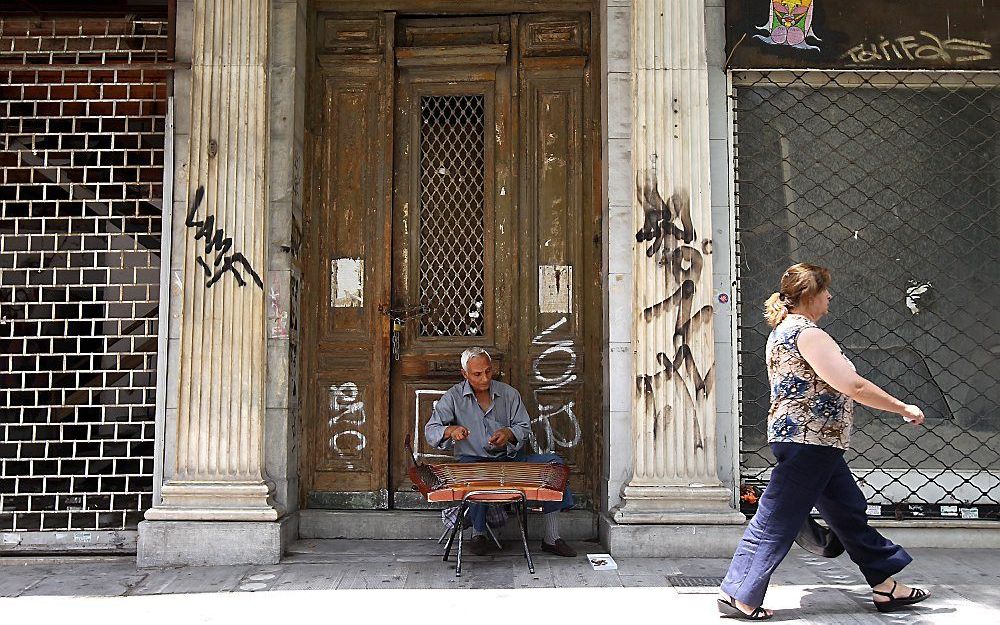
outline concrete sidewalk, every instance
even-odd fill
[[[285,621],[303,617],[342,621],[349,619],[437,623],[462,614],[476,614],[477,622],[511,623],[511,601],[520,606],[518,612],[533,619],[589,623],[647,616],[667,622],[719,623],[715,605],[716,585],[729,561],[721,559],[630,558],[618,560],[618,571],[593,571],[582,553],[603,551],[598,543],[573,543],[581,555],[573,560],[542,554],[537,543],[532,545],[537,573],[530,574],[516,545],[509,543],[501,554],[487,557],[469,556],[463,563],[463,577],[454,577],[454,562],[443,563],[435,541],[345,540],[300,540],[281,564],[266,566],[192,567],[137,570],[131,558],[0,558],[0,609],[4,622],[141,623],[237,623]],[[829,561],[795,548],[774,576],[766,605],[777,611],[775,621],[802,623],[1000,623],[1000,551],[915,548],[911,552],[915,560],[900,579],[931,589],[934,597],[908,611],[880,616],[871,606],[870,595],[858,571],[845,556]]]

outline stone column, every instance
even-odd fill
[[[632,160],[636,195],[633,202],[636,242],[633,254],[635,379],[632,404],[634,467],[613,520],[621,524],[725,524],[745,521],[732,504],[733,494],[719,480],[716,458],[716,427],[710,187],[708,74],[703,0],[634,0],[633,5],[633,109]]]
[[[178,119],[178,132],[187,134],[187,150],[179,144],[175,172],[175,196],[184,206],[173,215],[173,236],[172,307],[172,364],[168,372],[168,405],[177,402],[165,421],[162,495],[140,526],[139,565],[277,561],[276,522],[282,513],[271,501],[272,486],[265,481],[263,443],[265,408],[265,295],[263,279],[267,268],[267,77],[270,0],[196,0],[178,3],[178,56],[190,37],[191,73],[177,78],[177,98],[189,97],[183,105],[190,119]]]

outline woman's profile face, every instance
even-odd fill
[[[813,314],[814,318],[818,319],[829,313],[829,304],[832,298],[829,289],[824,289],[816,295],[810,303],[809,306]]]

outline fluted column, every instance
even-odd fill
[[[265,521],[278,519],[279,512],[269,501],[270,490],[263,475],[263,426],[265,410],[265,315],[262,277],[266,268],[267,217],[266,212],[267,81],[269,0],[194,0],[190,84],[190,135],[186,185],[180,171],[176,192],[187,199],[186,214],[173,216],[184,224],[175,228],[175,245],[182,256],[183,271],[174,273],[174,281],[181,281],[180,367],[168,374],[179,376],[176,421],[168,421],[164,436],[167,442],[161,502],[145,514],[148,520]]]
[[[632,401],[634,462],[633,474],[623,490],[623,501],[613,516],[618,523],[739,523],[744,519],[732,506],[732,494],[718,479],[716,456],[716,417],[712,290],[712,256],[709,160],[708,87],[703,0],[633,0],[633,81],[634,89],[632,157],[635,178],[634,223],[637,235],[634,253],[634,310],[635,384]]]

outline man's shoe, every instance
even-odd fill
[[[469,549],[472,554],[479,556],[488,555],[491,550],[491,545],[488,538],[484,535],[477,535],[472,537],[469,543]]]
[[[557,539],[555,543],[553,544],[542,543],[542,550],[549,553],[564,557],[574,557],[578,554],[562,539]]]

